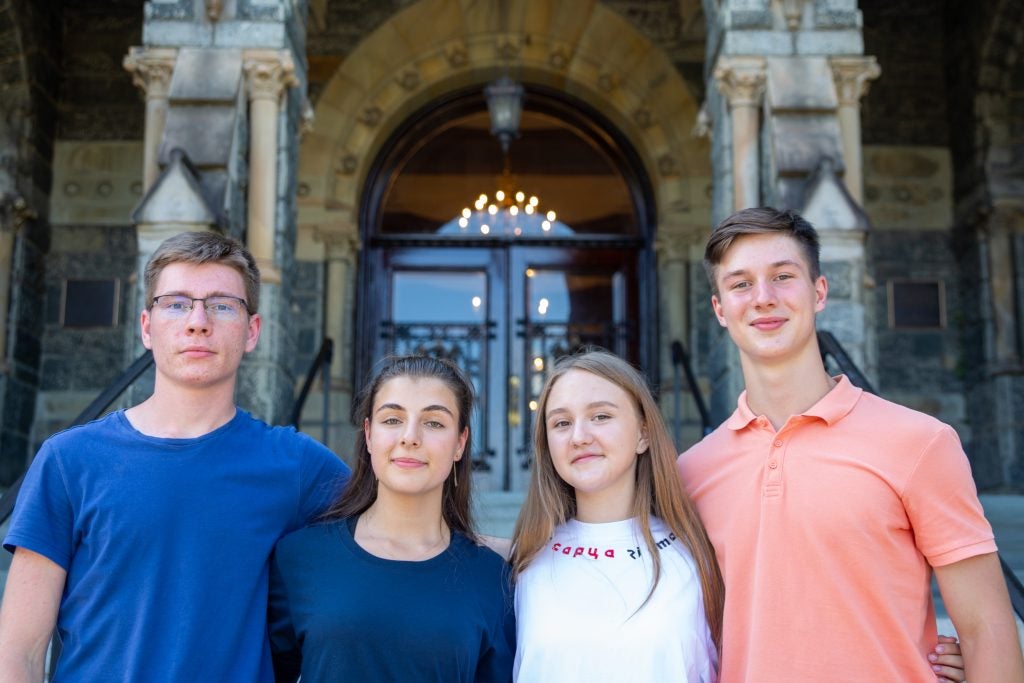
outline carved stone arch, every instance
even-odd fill
[[[701,198],[710,173],[708,142],[691,135],[699,109],[682,78],[664,52],[639,33],[627,19],[594,0],[564,0],[514,3],[503,15],[499,3],[463,3],[456,0],[421,0],[391,17],[357,47],[328,82],[316,105],[314,130],[303,139],[300,158],[300,178],[305,194],[300,201],[300,225],[334,225],[354,231],[361,193],[372,161],[392,132],[413,112],[454,90],[480,86],[506,72],[526,82],[562,90],[602,112],[618,128],[637,153],[652,184],[658,223],[705,225],[706,211],[689,218],[695,198]]]
[[[4,96],[0,101],[0,197],[15,192],[18,185],[18,169],[29,106],[29,91],[27,65],[23,42],[20,17],[13,3],[7,3],[0,10],[0,39],[13,48],[15,55],[12,60],[14,68],[7,68],[6,73],[16,76],[0,84]]]
[[[975,114],[977,118],[978,146],[989,202],[1014,198],[1018,204],[1024,201],[1024,143],[1015,140],[1011,127],[1012,112],[1023,98],[1018,94],[1024,87],[1024,4],[1003,0],[993,15],[982,48],[978,64],[978,86],[975,96]]]

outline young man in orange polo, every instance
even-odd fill
[[[737,345],[746,388],[733,415],[712,434],[678,458],[681,480],[695,501],[714,544],[726,583],[721,681],[935,681],[936,673],[928,659],[937,635],[929,581],[934,570],[947,610],[960,637],[968,681],[1022,681],[1024,670],[1014,622],[991,531],[978,500],[967,460],[954,429],[928,416],[863,392],[843,377],[828,376],[816,340],[815,315],[826,306],[828,284],[820,273],[818,237],[812,226],[796,214],[761,207],[738,212],[715,227],[704,252],[715,316]]]

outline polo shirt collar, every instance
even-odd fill
[[[840,375],[834,378],[837,382],[836,386],[805,412],[801,415],[823,419],[830,427],[839,421],[852,410],[862,394],[863,390],[853,385],[845,375]],[[759,418],[751,409],[747,402],[747,393],[745,389],[739,396],[736,409],[725,424],[728,429],[740,431]]]

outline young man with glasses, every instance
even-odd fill
[[[1014,621],[992,534],[979,503],[967,459],[952,428],[928,416],[860,391],[844,376],[832,377],[825,371],[817,341],[814,318],[826,305],[828,286],[820,272],[818,235],[810,223],[793,213],[758,207],[738,212],[715,227],[704,254],[715,314],[738,348],[745,387],[729,420],[678,459],[681,481],[693,497],[716,551],[726,585],[721,682],[844,681],[933,681],[960,674],[928,659],[937,635],[929,582],[934,572],[948,612],[960,638],[969,681],[1022,681],[1024,674]]]
[[[266,633],[268,558],[278,538],[312,520],[333,500],[349,474],[347,467],[325,447],[289,428],[271,427],[235,406],[234,393],[241,358],[254,349],[260,335],[259,274],[252,256],[234,240],[210,231],[172,236],[157,249],[145,270],[145,308],[140,315],[142,342],[153,352],[155,369],[154,393],[141,404],[49,438],[33,461],[18,500],[4,546],[14,553],[0,615],[0,681],[41,681],[47,644],[55,625],[63,643],[57,679],[121,681],[273,680]]]

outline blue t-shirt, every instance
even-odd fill
[[[278,681],[294,681],[301,670],[302,681],[401,681],[405,683],[508,683],[511,679],[515,648],[515,621],[508,565],[495,553],[456,533],[445,551],[425,561],[398,561],[379,558],[362,549],[353,538],[354,519],[316,525],[288,535],[279,543],[271,562],[270,635]]]
[[[154,438],[136,431],[120,410],[94,422],[59,433],[45,442],[26,475],[3,547],[22,547],[45,556],[68,571],[57,624],[63,645],[55,680],[82,681],[273,681],[266,631],[268,560],[277,539],[315,518],[338,493],[350,470],[324,446],[290,428],[271,427],[239,409],[232,420],[214,431],[193,439]]]

